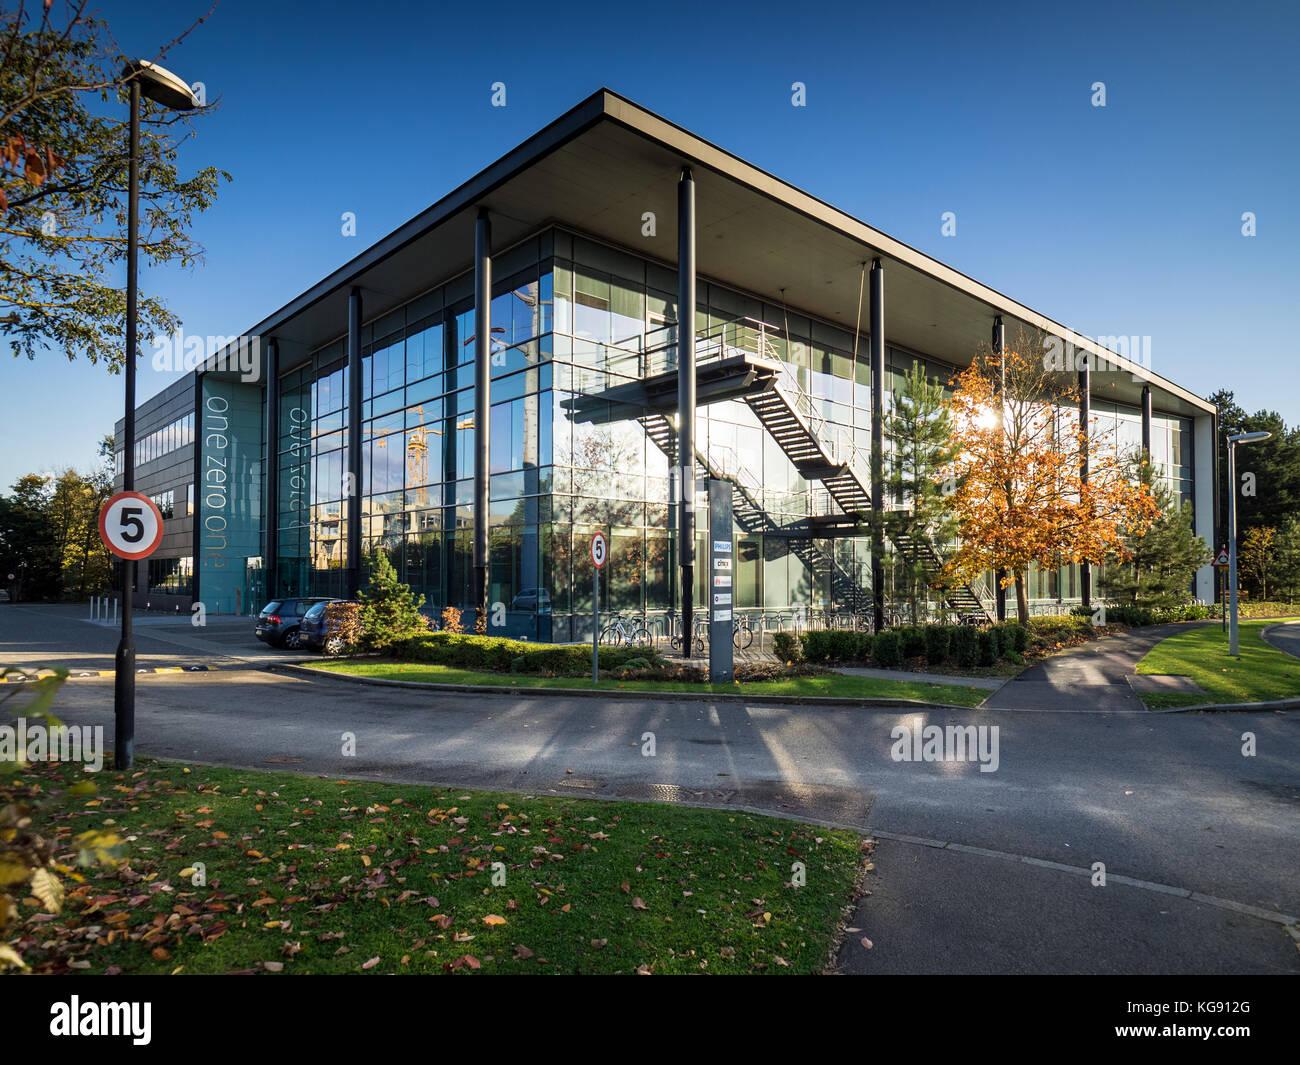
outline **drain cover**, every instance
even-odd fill
[[[605,782],[601,780],[595,780],[572,777],[567,777],[558,782],[558,786],[586,790],[599,790],[605,787]]]

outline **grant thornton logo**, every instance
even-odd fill
[[[74,994],[68,1002],[56,1002],[51,1005],[50,1033],[54,1036],[130,1036],[134,1045],[149,1045],[151,1038],[151,1003],[117,1002],[83,1002]]]

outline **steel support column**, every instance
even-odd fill
[[[1141,395],[1141,431],[1142,447],[1149,461],[1151,446],[1152,400],[1150,387],[1144,384]]]
[[[347,347],[348,410],[347,433],[347,461],[343,496],[347,507],[346,544],[347,598],[357,599],[361,580],[361,486],[362,402],[363,393],[361,339],[362,300],[360,287],[353,287],[349,293]]]
[[[475,388],[474,533],[473,552],[475,581],[473,590],[477,629],[479,618],[486,626],[488,609],[489,537],[489,476],[492,276],[491,245],[491,222],[486,208],[480,208],[475,225]]]
[[[1005,396],[1005,327],[1001,315],[995,317],[992,332],[992,351],[1000,357],[999,397]],[[1006,606],[1007,600],[1004,582],[1006,575],[1006,568],[999,568],[996,572],[996,620],[1003,623],[1006,619]],[[1005,435],[1005,402],[1003,399],[1000,411],[1000,424]],[[1023,625],[1025,619],[1019,619]]]
[[[1089,446],[1091,412],[1090,405],[1091,355],[1084,353],[1081,358],[1082,365],[1078,372],[1079,404],[1079,425],[1082,436],[1080,448],[1080,478],[1083,485],[1088,484],[1089,470]],[[1080,588],[1082,605],[1086,608],[1091,608],[1091,562],[1085,559],[1080,561]]]
[[[682,167],[678,190],[678,296],[677,319],[678,399],[677,454],[679,491],[678,536],[678,559],[681,572],[682,646],[686,657],[691,657],[693,637],[694,573],[694,474],[696,395],[695,333],[696,293],[695,194],[692,172],[689,167]]]
[[[278,341],[272,337],[266,344],[265,371],[265,465],[263,515],[264,543],[264,600],[271,601],[278,594],[278,569],[277,565],[278,543],[279,460],[278,455],[280,388],[279,375],[279,354]]]
[[[870,273],[869,312],[872,417],[871,424],[872,588],[874,630],[879,633],[884,627],[884,540],[883,425],[884,421],[883,392],[885,369],[885,346],[883,330],[883,267],[879,258],[874,258]]]

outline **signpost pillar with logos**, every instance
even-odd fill
[[[591,556],[593,563],[593,638],[592,671],[593,683],[598,683],[599,679],[598,646],[600,629],[599,616],[599,575],[608,558],[608,547],[605,533],[597,532],[593,537],[591,543]]]
[[[734,676],[733,642],[734,578],[733,505],[731,481],[709,479],[708,487],[710,544],[709,589],[710,618],[709,627],[709,674],[711,683],[730,682]]]

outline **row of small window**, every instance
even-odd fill
[[[195,427],[194,414],[191,412],[181,418],[136,440],[135,448],[135,464],[137,468],[145,464],[156,460],[177,449],[193,443]],[[119,450],[115,454],[115,474],[121,475],[123,471],[123,451]]]
[[[170,489],[149,497],[158,508],[164,520],[179,516],[184,516],[192,514],[194,509],[194,487],[192,483],[186,486],[186,496],[181,502],[182,509],[177,510],[176,489]]]

